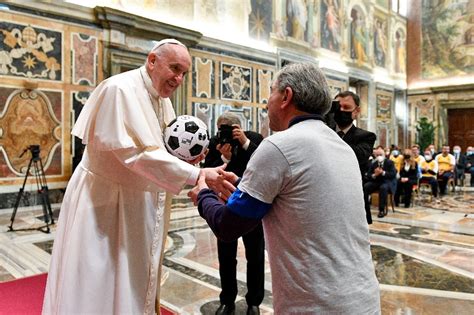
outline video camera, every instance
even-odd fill
[[[340,101],[336,100],[333,100],[331,106],[330,110],[329,110],[328,114],[333,114],[338,110],[340,109]]]
[[[235,143],[232,132],[235,127],[234,127],[230,125],[222,124],[222,126],[221,124],[217,133],[217,137],[218,143],[222,145],[226,143],[233,144]]]
[[[20,159],[28,150],[31,152],[32,158],[33,160],[37,160],[40,159],[40,145],[30,145],[23,151],[19,157]]]

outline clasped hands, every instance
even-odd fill
[[[197,205],[197,197],[200,191],[203,189],[209,188],[216,192],[218,196],[222,201],[226,201],[237,187],[233,186],[237,183],[238,176],[231,172],[224,171],[226,164],[223,165],[215,168],[204,168],[200,170],[199,178],[198,179],[197,184],[193,189],[188,192],[188,197],[190,197],[194,204]]]

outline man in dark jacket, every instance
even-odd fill
[[[242,130],[239,117],[231,113],[224,113],[218,118],[217,125],[219,129],[217,136],[210,138],[209,150],[204,163],[204,167],[219,166],[227,162],[226,171],[231,171],[240,177],[243,175],[251,156],[263,139],[261,135],[255,132]],[[264,240],[262,223],[259,223],[256,228],[242,237],[245,248],[247,261],[247,290],[246,299],[248,306],[247,314],[259,314],[259,307],[264,297]],[[218,249],[219,269],[221,281],[220,305],[215,315],[226,314],[235,314],[235,300],[237,295],[236,260],[238,241],[224,242],[218,239],[217,244]]]
[[[375,159],[370,166],[367,175],[367,181],[364,185],[364,197],[366,213],[369,224],[372,222],[369,197],[373,192],[378,191],[379,193],[379,212],[378,217],[384,217],[384,214],[387,201],[388,192],[394,193],[396,186],[396,174],[397,172],[393,162],[389,159],[385,158],[384,148],[380,145],[375,151]]]
[[[336,125],[333,128],[352,149],[355,153],[358,161],[363,181],[364,179],[369,166],[369,158],[372,152],[376,139],[376,135],[373,133],[357,127],[353,124],[353,120],[355,120],[360,113],[360,99],[358,95],[350,91],[345,91],[337,94],[335,100],[339,101],[340,106],[334,113],[334,120]]]

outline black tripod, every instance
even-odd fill
[[[33,164],[33,173],[35,177],[37,188],[38,195],[40,196],[41,200],[44,217],[45,226],[39,228],[39,230],[46,233],[50,233],[49,224],[54,224],[54,220],[50,202],[49,197],[48,188],[45,175],[43,166],[42,161],[39,155],[40,151],[40,145],[31,145],[27,148],[26,148],[20,156],[20,159],[29,149],[32,155],[28,165],[22,187],[21,187],[17,196],[15,204],[11,218],[11,223],[9,227],[9,231],[13,231],[13,225],[17,211],[18,207],[20,203],[31,167]]]

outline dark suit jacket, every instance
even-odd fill
[[[251,156],[263,139],[261,135],[255,132],[251,131],[245,131],[245,134],[250,141],[249,147],[245,150],[239,145],[237,145],[237,149],[233,150],[231,159],[226,168],[226,171],[230,171],[241,177],[245,170],[248,162]],[[205,158],[204,167],[215,167],[224,164],[221,158],[221,154],[216,148],[218,141],[216,135],[210,139],[209,147],[209,151]]]
[[[355,152],[359,165],[362,176],[363,179],[369,168],[369,157],[371,156],[375,141],[376,141],[376,135],[373,133],[357,127],[353,125],[344,136],[343,139],[353,150]]]
[[[397,171],[393,162],[389,159],[385,159],[382,164],[382,168],[385,172],[385,175],[380,174],[380,175],[374,178],[371,176],[374,174],[374,170],[379,166],[379,162],[375,159],[370,165],[367,174],[367,180],[370,181],[382,184],[383,183],[389,183],[391,188],[391,192],[395,192],[396,187],[397,183],[396,177]]]
[[[404,167],[405,165],[406,164],[402,164],[400,172],[400,178],[408,178],[410,183],[414,184],[417,182],[418,176],[418,166],[412,169],[411,167],[407,172]]]

